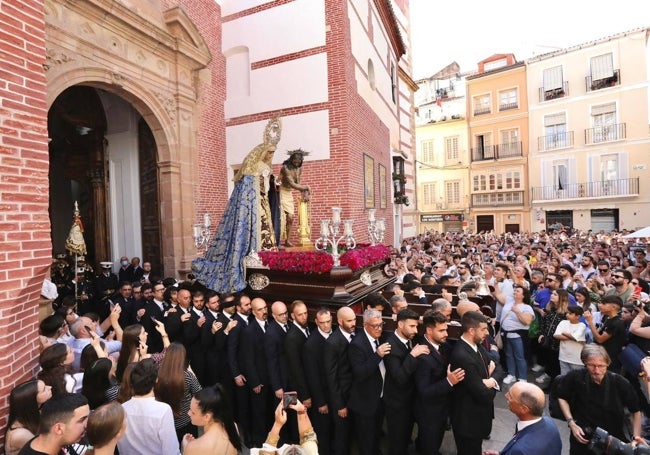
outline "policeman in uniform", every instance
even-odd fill
[[[66,259],[66,253],[60,253],[56,255],[52,265],[51,276],[51,281],[56,285],[58,296],[53,303],[54,310],[59,307],[64,297],[68,295],[74,295],[74,288],[72,284],[73,274],[71,269]]]
[[[76,292],[77,312],[80,316],[93,311],[93,304],[92,306],[94,290],[91,282],[86,279],[86,271],[84,267],[78,267],[76,271]]]
[[[118,289],[118,278],[116,274],[111,271],[113,265],[112,262],[106,261],[100,263],[101,273],[95,278],[94,283],[95,313],[96,311],[102,320],[109,316],[111,310],[109,301]]]

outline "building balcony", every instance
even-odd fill
[[[574,131],[565,132],[559,133],[543,136],[538,137],[538,151],[547,151],[554,150],[571,147],[574,145]]]
[[[500,104],[499,106],[499,110],[500,112],[503,111],[515,109],[518,109],[519,105],[518,102],[514,102],[512,103],[508,103]]]
[[[639,195],[639,178],[624,179],[568,184],[537,187],[532,187],[532,198],[533,202],[560,200],[572,200],[637,196]]]
[[[519,142],[500,144],[496,146],[486,146],[474,148],[471,149],[472,159],[473,162],[490,160],[496,160],[505,158],[520,157],[522,156],[522,144],[520,140]]]
[[[585,131],[585,144],[594,144],[606,142],[610,142],[625,139],[626,137],[626,126],[625,122],[620,124],[616,124],[603,126],[587,129]]]
[[[524,191],[511,191],[509,192],[497,192],[476,194],[472,194],[472,208],[491,207],[522,206],[524,205]]]
[[[550,89],[546,89],[545,87],[539,87],[539,101],[541,102],[548,101],[568,96],[569,92],[568,91],[568,82],[566,81],[561,85],[563,86]]]
[[[474,116],[478,116],[482,115],[489,114],[491,113],[491,109],[488,105],[488,107],[475,107],[473,113]]]
[[[585,78],[586,90],[587,92],[594,91],[614,86],[620,85],[620,70],[616,68],[611,76],[603,78],[595,79],[590,75]]]

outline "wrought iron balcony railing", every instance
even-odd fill
[[[590,198],[604,198],[626,196],[637,196],[639,193],[639,178],[633,178],[613,180],[598,181],[547,186],[532,188],[532,201],[577,199]]]
[[[522,156],[522,141],[517,142],[500,144],[495,146],[488,146],[473,148],[471,150],[473,162],[479,161],[494,160],[505,158],[518,157]]]
[[[613,72],[611,76],[602,78],[594,79],[591,75],[585,77],[586,90],[587,92],[594,91],[602,89],[609,87],[620,85],[620,70],[616,68]]]
[[[548,89],[544,87],[539,87],[539,98],[540,102],[547,101],[568,96],[569,93],[568,88],[568,83],[566,80],[561,87],[551,88]]]
[[[572,130],[567,132],[561,132],[545,136],[538,137],[538,151],[546,151],[559,149],[573,146],[574,142],[574,133]]]
[[[591,144],[621,140],[626,138],[626,126],[625,122],[620,124],[615,124],[586,129],[585,132],[585,144]]]

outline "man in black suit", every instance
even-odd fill
[[[334,444],[333,453],[337,455],[347,455],[349,451],[349,442],[351,426],[348,405],[352,383],[352,375],[348,352],[350,342],[355,337],[356,319],[354,311],[348,307],[342,307],[337,312],[337,318],[338,326],[327,339],[324,351],[324,362],[327,386],[329,393],[329,409],[332,413],[334,421],[334,433],[333,438]]]
[[[428,349],[427,353],[418,357],[415,375],[416,396],[414,412],[418,428],[418,452],[423,455],[439,455],[447,423],[453,387],[464,378],[464,372],[461,368],[454,371],[450,370],[448,360],[451,353],[451,347],[446,343],[447,337],[447,318],[443,313],[427,310],[423,316],[423,323],[425,332],[423,343]]]
[[[461,320],[463,333],[460,339],[456,342],[450,358],[450,364],[452,371],[460,368],[465,371],[465,379],[455,386],[452,399],[451,421],[458,455],[482,455],[482,441],[490,435],[494,416],[494,408],[493,401],[499,386],[497,380],[492,377],[496,364],[490,358],[482,343],[489,333],[487,320],[484,315],[479,312],[469,311],[464,314]]]
[[[228,364],[227,345],[231,333],[234,327],[238,326],[238,322],[227,317],[224,313],[219,311],[221,308],[221,302],[230,296],[226,294],[220,295],[210,290],[206,292],[208,300],[205,324],[203,326],[201,336],[201,341],[202,349],[205,354],[205,378],[207,385],[211,386],[218,382],[222,384],[225,390],[229,392],[229,397],[233,392],[233,381]]]
[[[316,321],[317,329],[312,332],[303,347],[302,357],[306,384],[310,393],[311,401],[311,407],[308,411],[314,430],[318,437],[318,449],[320,454],[330,455],[332,415],[328,405],[328,393],[324,362],[324,352],[327,341],[332,332],[332,318],[329,308],[320,308],[316,315]]]
[[[306,304],[300,300],[294,300],[291,305],[292,328],[287,333],[284,342],[284,349],[288,364],[289,378],[289,382],[292,386],[293,390],[297,392],[298,398],[308,410],[312,405],[311,394],[307,386],[304,369],[302,353],[305,344],[310,335],[311,329],[308,324],[308,312]]]
[[[190,309],[192,301],[191,291],[183,285],[177,292],[177,305],[174,311],[169,311],[164,321],[166,330],[170,338],[170,342],[178,342],[183,344],[187,349],[186,338],[195,338],[199,335],[195,324],[191,324],[190,320],[192,316]]]
[[[185,338],[185,344],[190,365],[200,383],[203,385],[205,380],[206,353],[202,346],[202,331],[207,319],[206,312],[207,314],[205,295],[204,289],[197,289],[192,292],[192,304],[190,310],[191,317],[190,320],[191,330],[188,330],[188,334]]]
[[[379,445],[384,414],[384,407],[382,401],[384,382],[386,372],[384,359],[391,351],[391,345],[381,339],[384,324],[381,315],[378,310],[366,309],[363,316],[364,328],[351,342],[348,351],[353,380],[350,394],[349,405],[356,431],[360,453],[370,455],[379,455]]]
[[[407,308],[400,310],[397,314],[397,327],[396,331],[388,335],[387,340],[391,347],[390,354],[384,358],[386,373],[383,398],[386,411],[386,421],[388,430],[389,454],[394,455],[402,455],[408,453],[408,445],[410,444],[414,421],[413,410],[415,385],[413,375],[416,369],[417,359],[421,355],[430,353],[427,345],[414,343],[418,330],[419,314]]]
[[[132,296],[133,287],[130,281],[120,282],[119,289],[119,294],[115,296],[112,300],[114,304],[118,304],[121,308],[119,323],[122,328],[135,323],[135,301]]]
[[[272,390],[277,400],[281,400],[284,392],[289,390],[289,373],[287,360],[284,349],[284,342],[290,327],[288,317],[288,310],[285,304],[280,301],[275,301],[271,306],[272,319],[269,320],[268,329],[266,330],[264,343],[267,363],[269,371],[269,379]]]
[[[245,328],[240,338],[240,366],[250,393],[251,413],[251,428],[250,441],[251,447],[262,447],[273,419],[274,401],[270,385],[265,347],[265,335],[268,325],[268,311],[266,302],[261,298],[254,298],[251,302],[252,313],[254,317],[253,321]]]
[[[251,430],[250,409],[250,396],[248,388],[246,385],[246,378],[242,372],[240,361],[240,350],[242,334],[253,318],[251,315],[251,300],[246,294],[238,294],[234,296],[233,303],[236,307],[232,317],[237,323],[228,336],[228,341],[226,345],[228,364],[234,386],[234,407],[235,419],[238,423],[247,446],[251,447],[249,439]]]
[[[136,314],[136,319],[144,328],[148,335],[147,343],[149,353],[153,353],[162,352],[163,348],[163,341],[161,335],[155,328],[155,324],[152,318],[157,321],[164,322],[164,315],[167,308],[162,298],[165,288],[162,283],[158,282],[153,285],[153,298],[145,303],[144,308],[139,309]],[[144,285],[143,290],[144,293]]]

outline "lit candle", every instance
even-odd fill
[[[375,220],[375,209],[369,209],[368,214],[368,221],[370,222],[374,222]]]
[[[204,216],[204,226],[207,230],[211,225],[211,218],[209,213],[205,213]]]
[[[352,236],[353,234],[352,226],[353,224],[353,220],[345,220],[344,223],[344,235],[347,236]]]
[[[321,237],[327,237],[329,233],[328,224],[329,226],[329,220],[323,219],[325,220],[321,220],[321,232],[320,230]]]
[[[332,223],[335,224],[339,224],[341,221],[341,213],[342,209],[339,207],[332,207]]]

